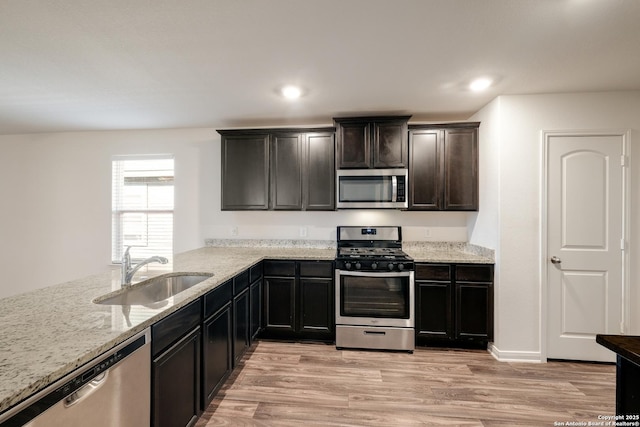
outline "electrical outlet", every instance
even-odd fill
[[[238,236],[238,228],[237,226],[233,226],[231,229],[231,235],[234,236]]]
[[[307,237],[307,227],[300,227],[299,232],[299,236],[302,237]]]
[[[425,238],[429,238],[432,237],[432,232],[431,228],[425,228],[424,231],[424,236]]]

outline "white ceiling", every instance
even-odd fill
[[[332,124],[333,116],[392,113],[413,114],[413,121],[465,119],[499,94],[519,94],[640,89],[640,0],[85,0],[0,0],[0,134],[82,130]],[[290,82],[304,86],[306,95],[295,103],[279,98],[277,88]],[[496,85],[481,95],[465,89],[472,78],[485,74],[497,80]]]

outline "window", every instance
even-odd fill
[[[174,182],[174,159],[169,156],[147,156],[143,157],[125,156],[117,156],[112,162],[112,262],[119,263],[127,246],[131,246],[130,255],[134,261],[157,255],[172,259],[173,249]]]

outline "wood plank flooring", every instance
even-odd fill
[[[239,366],[197,423],[196,427],[227,426],[417,426],[457,425],[462,426],[553,426],[555,422],[599,422],[598,415],[613,415],[615,411],[615,365],[569,362],[551,362],[544,364],[498,362],[485,351],[418,348],[413,354],[390,352],[338,350],[332,345],[313,343],[295,343],[259,341],[244,356]]]

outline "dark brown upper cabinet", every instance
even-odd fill
[[[221,159],[222,165],[222,210],[267,210],[269,206],[269,145],[270,137],[268,133],[243,133],[219,131],[222,136],[222,155]]]
[[[222,210],[335,210],[335,128],[295,129],[283,129],[218,130],[222,137]]]
[[[408,168],[407,131],[407,122],[411,116],[393,116],[391,117],[366,117],[334,118],[337,129],[337,160],[339,169],[362,168]]]
[[[306,210],[335,210],[336,197],[335,192],[335,133],[333,130],[329,132],[321,132],[305,133],[303,139],[303,145],[305,152],[303,159],[303,208]]]
[[[473,211],[478,210],[478,132],[479,122],[453,123],[441,125],[409,125],[409,210],[428,210]]]
[[[271,159],[270,177],[271,181],[271,208],[277,210],[301,210],[303,205],[302,200],[302,168],[303,148],[303,135],[300,133],[271,134],[271,145],[270,149]]]

